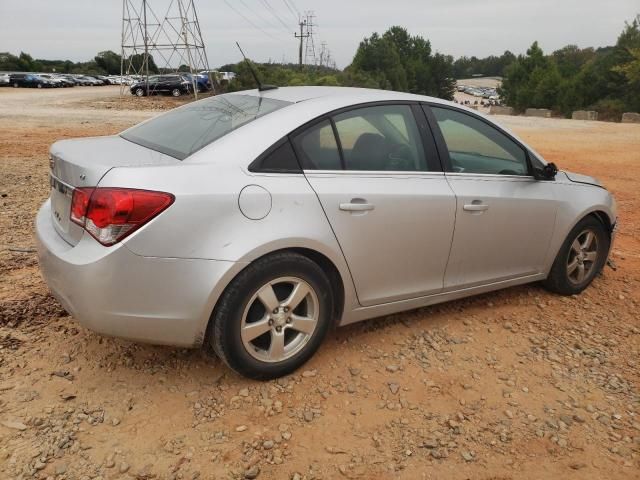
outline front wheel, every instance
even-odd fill
[[[224,292],[214,312],[208,334],[208,342],[219,357],[232,369],[245,376],[255,379],[266,380],[289,374],[307,361],[315,352],[325,336],[331,322],[333,307],[330,283],[322,269],[313,261],[297,253],[283,252],[265,257],[251,264],[234,279]]]
[[[174,88],[171,92],[171,93],[173,97],[177,97],[181,96],[182,92],[179,88]]]
[[[572,229],[557,255],[549,275],[542,285],[550,291],[564,295],[573,295],[581,292],[588,287],[595,277],[604,267],[610,247],[610,238],[602,223],[593,216],[588,216],[582,220]]]
[[[144,89],[140,88],[136,88],[138,89],[135,89],[134,94],[139,97],[145,96],[144,95]]]

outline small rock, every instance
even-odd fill
[[[121,463],[119,466],[119,473],[123,474],[127,472],[129,470],[130,466],[125,462],[121,462]]]
[[[0,424],[8,428],[23,431],[27,429],[28,427],[24,424],[22,422],[16,421],[4,421]]]
[[[259,476],[260,472],[260,468],[256,465],[248,469],[244,472],[244,478],[248,480],[251,480],[255,479]]]
[[[400,388],[400,387],[397,383],[391,382],[390,383],[389,381],[388,386],[392,394],[397,394]]]
[[[263,448],[266,450],[271,450],[274,446],[274,442],[271,440],[267,440],[263,442]]]
[[[235,428],[236,432],[243,432],[247,430],[249,428],[245,425],[241,425]]]
[[[464,450],[462,450],[461,453],[462,458],[466,461],[469,462],[473,461],[474,457],[472,453],[468,451]]]
[[[315,370],[307,370],[303,372],[302,376],[305,378],[315,377],[317,374],[317,370],[313,369]]]
[[[398,371],[399,369],[400,368],[396,365],[387,365],[386,368],[386,370],[392,373],[394,373]]]

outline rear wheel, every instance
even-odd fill
[[[37,84],[37,88],[43,88],[43,85],[39,83]]]
[[[171,92],[171,93],[173,97],[177,97],[181,96],[182,92],[179,88],[174,88]]]
[[[14,88],[18,88],[19,87],[19,83],[15,82],[14,81],[13,86]]]
[[[603,225],[599,220],[592,216],[588,216],[582,220],[572,229],[559,252],[548,277],[542,284],[550,291],[565,295],[571,295],[580,293],[591,283],[597,274],[601,271],[605,264],[610,245],[610,238]]]
[[[322,269],[307,257],[291,252],[284,252],[271,255],[252,263],[235,278],[224,292],[214,312],[208,335],[208,342],[219,357],[230,367],[242,375],[255,379],[269,379],[279,377],[292,372],[308,360],[318,348],[330,325],[333,302],[330,284]]]

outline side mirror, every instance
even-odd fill
[[[556,165],[552,162],[547,164],[540,168],[538,167],[534,168],[535,178],[539,180],[553,180],[556,176],[558,169]]]

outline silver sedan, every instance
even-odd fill
[[[81,324],[103,334],[159,344],[212,348],[231,368],[251,378],[273,378],[293,371],[313,355],[330,327],[539,280],[550,290],[567,296],[580,293],[604,267],[615,234],[616,208],[614,199],[594,178],[558,170],[513,134],[477,112],[439,99],[387,91],[322,87],[295,87],[263,91],[246,91],[205,99],[165,113],[114,136],[60,141],[50,147],[51,195],[37,215],[38,250],[42,272],[53,294]]]

